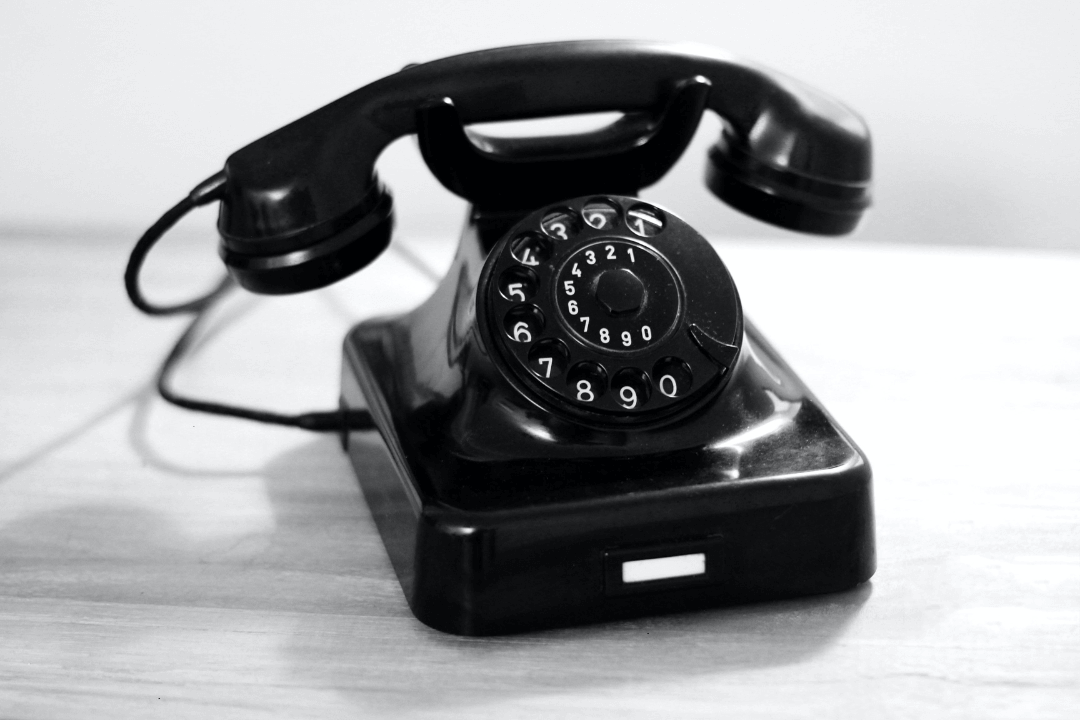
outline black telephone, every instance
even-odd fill
[[[136,276],[149,247],[190,207],[220,199],[221,255],[235,281],[255,293],[292,293],[329,285],[368,264],[385,249],[391,236],[392,198],[374,174],[375,159],[391,140],[415,132],[427,166],[448,189],[473,203],[453,265],[430,299],[408,314],[362,321],[345,339],[340,413],[313,413],[294,423],[314,429],[339,429],[407,599],[417,618],[440,631],[491,634],[851,588],[874,574],[875,558],[870,466],[862,453],[746,318],[733,279],[709,242],[673,212],[635,197],[679,160],[707,107],[723,120],[722,136],[709,152],[707,185],[721,200],[752,216],[790,229],[821,234],[848,233],[869,204],[870,140],[862,119],[839,103],[789,78],[703,48],[645,42],[587,41],[513,47],[470,53],[411,67],[356,91],[234,153],[223,168],[151,228],[133,253],[127,276],[129,294],[138,307],[156,313],[203,310],[227,285],[194,302],[162,309],[142,299]],[[619,110],[624,117],[603,129],[571,136],[505,139],[479,135],[470,123]],[[166,398],[193,409],[220,411],[223,406],[168,396],[163,369],[159,384]],[[269,414],[232,408],[230,414],[276,421]]]

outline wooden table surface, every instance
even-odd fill
[[[7,234],[0,245],[0,717],[467,717],[859,717],[1073,718],[1080,696],[1080,255],[1051,252],[867,246],[854,239],[718,242],[742,293],[746,310],[866,452],[874,466],[879,567],[871,583],[843,594],[499,638],[460,638],[433,631],[411,617],[348,463],[333,438],[186,412],[164,404],[147,389],[150,376],[184,321],[148,319],[128,306],[119,281],[132,235]],[[404,239],[368,270],[326,291],[272,300],[237,294],[216,313],[213,330],[177,379],[190,394],[294,411],[335,406],[341,337],[350,323],[370,314],[410,308],[432,288],[428,269],[447,266],[451,241]],[[199,289],[218,273],[212,239],[182,234],[165,242],[147,272],[152,295],[178,297]]]

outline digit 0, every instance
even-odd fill
[[[693,384],[693,378],[691,369],[685,362],[675,357],[667,357],[658,362],[654,368],[653,378],[657,378],[657,388],[662,395],[668,398],[675,398],[685,396],[690,390]]]

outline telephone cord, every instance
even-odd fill
[[[345,432],[353,430],[369,430],[375,427],[369,411],[344,409],[286,414],[185,397],[172,389],[171,380],[176,367],[188,353],[209,312],[236,284],[228,274],[208,293],[192,300],[171,305],[161,305],[150,302],[142,293],[139,282],[141,268],[151,249],[173,225],[194,208],[220,198],[225,180],[224,174],[219,172],[196,187],[179,203],[169,210],[145,232],[132,250],[124,276],[126,290],[132,305],[150,316],[165,316],[179,314],[195,314],[159,367],[154,381],[160,397],[171,404],[189,410],[320,432]]]

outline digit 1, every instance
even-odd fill
[[[634,263],[635,261],[634,252],[632,247],[627,247],[627,248],[631,262]]]

